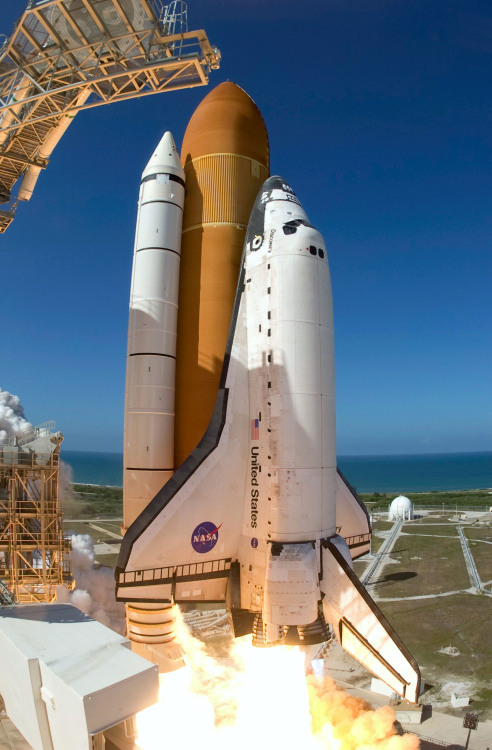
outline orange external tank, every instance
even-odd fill
[[[225,82],[213,89],[203,100],[192,115],[183,139],[181,159],[186,176],[186,194],[183,220],[177,337],[175,446],[175,468],[179,467],[200,441],[209,423],[215,403],[235,294],[245,233],[253,203],[262,184],[269,175],[269,147],[267,131],[261,114],[253,101],[242,89],[232,82]]]

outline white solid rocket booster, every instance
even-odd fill
[[[130,299],[126,380],[124,442],[124,527],[128,527],[172,475],[174,463],[175,364],[181,234],[185,187],[185,177],[171,132],[165,132],[142,175],[138,209]]]

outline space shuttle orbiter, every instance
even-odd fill
[[[336,466],[333,320],[331,285],[326,249],[322,236],[310,223],[293,190],[281,177],[271,177],[265,182],[255,202],[248,226],[221,379],[213,416],[201,442],[129,528],[123,541],[116,575],[118,600],[131,602],[132,612],[149,613],[149,625],[143,615],[141,632],[161,643],[166,640],[165,629],[153,637],[150,621],[173,603],[224,602],[236,635],[252,632],[254,645],[267,646],[285,643],[315,643],[326,640],[329,622],[342,647],[405,699],[417,701],[420,690],[420,674],[417,664],[353,572],[352,559],[368,551],[370,528],[366,512]]]

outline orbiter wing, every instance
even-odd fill
[[[320,583],[323,594],[323,611],[326,621],[330,623],[341,646],[372,673],[386,683],[398,694],[410,701],[417,702],[420,692],[420,673],[416,661],[354,573],[347,558],[347,547],[337,537],[323,542],[322,556],[323,578]]]

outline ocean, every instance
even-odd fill
[[[479,489],[492,488],[492,452],[464,453],[376,456],[338,456],[338,463],[341,470],[352,485],[360,492],[416,492]],[[122,486],[122,453],[105,453],[66,451],[62,449],[61,460],[72,468],[72,482],[87,484]]]

